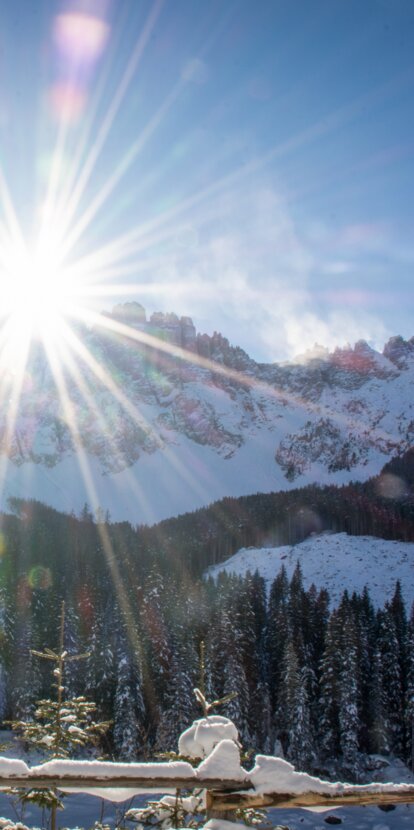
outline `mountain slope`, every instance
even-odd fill
[[[125,332],[125,322],[144,342],[99,328],[79,328],[77,358],[61,365],[65,396],[41,348],[32,350],[22,388],[16,421],[10,433],[7,407],[0,414],[0,448],[4,466],[4,500],[10,495],[39,499],[61,510],[79,512],[85,501],[110,512],[114,519],[149,523],[205,505],[222,497],[286,489],[311,483],[345,483],[351,480],[364,480],[379,471],[392,454],[404,452],[414,441],[414,340],[391,339],[381,355],[361,341],[356,346],[320,354],[305,363],[258,365],[240,349],[232,347],[220,334],[198,336],[190,319],[156,313],[147,321],[144,309],[135,302],[116,307],[109,318]],[[5,398],[13,388],[13,373],[2,384]]]
[[[372,601],[378,607],[392,599],[396,579],[400,580],[405,601],[409,609],[414,601],[414,544],[363,536],[350,536],[345,533],[334,534],[326,533],[314,535],[297,545],[272,548],[243,548],[224,563],[208,569],[207,574],[216,577],[222,571],[241,575],[258,570],[269,586],[284,565],[290,580],[298,562],[302,570],[305,590],[313,583],[319,589],[324,588],[328,590],[332,607],[338,604],[344,591],[362,593],[364,586],[368,587]]]

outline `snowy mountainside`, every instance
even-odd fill
[[[141,342],[98,328],[79,327],[76,335],[91,357],[85,361],[85,349],[75,355],[76,367],[62,364],[62,376],[67,394],[66,405],[59,394],[54,374],[39,345],[30,356],[22,386],[16,420],[10,432],[7,406],[0,413],[0,450],[4,477],[3,500],[10,496],[39,499],[62,511],[80,511],[86,500],[93,508],[109,509],[112,519],[152,523],[208,504],[223,497],[290,489],[315,482],[328,484],[364,480],[379,472],[390,456],[406,451],[414,442],[414,339],[391,338],[381,355],[364,342],[292,364],[258,364],[241,349],[230,345],[221,334],[198,335],[190,318],[155,312],[148,321],[144,309],[137,303],[125,303],[106,316],[117,324],[161,341],[165,348],[154,348],[156,340]],[[3,382],[3,399],[13,396],[13,371]],[[182,353],[167,354],[165,343]]]
[[[352,536],[345,533],[325,533],[311,536],[299,544],[274,548],[243,548],[225,562],[208,569],[207,574],[215,577],[222,571],[241,575],[258,570],[269,588],[283,564],[290,579],[297,563],[301,565],[305,589],[314,583],[318,589],[324,588],[328,590],[332,607],[338,604],[345,589],[351,594],[354,590],[360,594],[366,584],[372,600],[378,608],[393,597],[396,579],[400,580],[404,599],[409,610],[414,600],[414,544],[363,536]]]

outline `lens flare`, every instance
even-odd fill
[[[39,565],[33,567],[30,571],[28,577],[28,583],[30,587],[35,590],[46,590],[52,586],[53,580],[51,572],[49,568]]]
[[[109,34],[109,26],[105,21],[94,16],[77,12],[71,12],[58,15],[55,20],[54,27],[54,42],[62,58],[69,62],[90,64],[96,61],[104,50]]]
[[[87,97],[85,92],[81,87],[69,82],[59,82],[52,86],[49,95],[53,113],[59,121],[63,121],[69,124],[78,120],[84,111],[87,101]]]
[[[377,493],[384,498],[397,500],[402,498],[407,494],[408,490],[406,483],[402,478],[390,473],[384,473],[379,478],[377,484]]]

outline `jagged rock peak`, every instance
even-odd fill
[[[407,342],[402,336],[398,335],[390,338],[384,347],[383,352],[384,356],[399,368],[403,368],[406,364],[407,359],[409,356],[414,354],[414,337],[410,338]]]
[[[117,304],[110,313],[104,313],[109,317],[126,324],[134,328],[138,328],[169,342],[174,345],[184,348],[190,351],[196,351],[196,330],[191,318],[187,316],[178,317],[173,311],[165,313],[160,311],[153,312],[147,321],[146,310],[139,302],[134,301]]]
[[[382,376],[393,370],[388,361],[387,357],[378,352],[369,345],[365,340],[361,339],[352,346],[348,344],[344,347],[340,347],[336,348],[330,357],[331,363],[338,368],[347,372],[362,375],[372,374],[378,376]]]
[[[157,335],[175,345],[190,351],[196,351],[196,330],[191,318],[186,316],[178,317],[175,313],[171,312],[164,313],[159,311],[153,313],[150,318],[150,329],[151,333]]]
[[[110,315],[112,317],[122,322],[132,325],[146,323],[146,312],[144,307],[138,302],[134,301],[121,303],[114,306]]]
[[[138,302],[127,302],[116,305],[107,316],[126,324],[134,328],[138,328],[162,340],[216,362],[228,365],[241,371],[245,371],[256,365],[243,349],[231,345],[228,339],[215,330],[212,335],[198,333],[190,316],[178,316],[175,312],[154,311],[147,320],[145,308]]]

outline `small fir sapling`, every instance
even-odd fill
[[[64,674],[65,666],[69,662],[85,659],[87,654],[69,655],[64,646],[65,605],[62,601],[60,625],[59,647],[56,652],[46,647],[43,653],[32,649],[32,654],[38,658],[50,661],[54,666],[53,672],[54,680],[53,686],[56,690],[56,700],[44,699],[37,702],[33,721],[18,720],[9,722],[11,727],[25,741],[35,748],[48,753],[51,758],[67,758],[80,748],[98,743],[100,738],[110,726],[109,722],[94,722],[92,718],[97,706],[83,697],[65,698]],[[56,787],[42,790],[18,791],[19,800],[23,803],[30,801],[41,807],[51,810],[51,830],[56,830],[56,810],[64,808]]]

